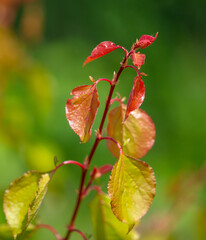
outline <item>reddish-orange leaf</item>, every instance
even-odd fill
[[[98,93],[96,89],[96,84],[92,84],[94,85],[86,85],[80,86],[74,89],[71,93],[71,95],[74,95],[72,99],[68,99],[67,101],[66,108],[66,116],[69,123],[74,132],[80,137],[82,143],[83,143],[87,142],[90,138],[91,134],[91,129],[98,109],[99,105]]]
[[[91,54],[85,61],[83,65],[83,66],[87,64],[87,63],[92,61],[109,53],[113,51],[118,48],[120,48],[120,46],[119,46],[114,43],[110,41],[105,41],[96,46],[96,48],[94,48]]]
[[[144,100],[145,94],[145,87],[141,76],[137,77],[135,77],[135,78],[132,90],[130,94],[127,106],[126,114],[125,118],[126,120],[130,112],[134,111],[135,109],[139,108]]]
[[[111,171],[113,167],[113,165],[107,164],[105,165],[104,165],[98,168],[97,170],[96,177],[100,177],[105,174]]]
[[[133,64],[138,67],[139,70],[141,67],[145,62],[145,54],[141,54],[140,52],[135,53],[135,51],[132,56]]]
[[[158,33],[156,33],[155,37],[149,35],[145,35],[141,36],[141,37],[137,43],[137,47],[143,48],[142,49],[147,47],[154,42],[157,37]]]

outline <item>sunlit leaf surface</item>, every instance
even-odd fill
[[[120,221],[129,224],[129,229],[130,231],[140,218],[145,215],[147,211],[152,202],[155,195],[155,191],[156,183],[154,174],[152,168],[148,164],[144,162],[130,157],[123,154],[121,154],[112,171],[109,182],[108,187],[108,192],[111,199],[111,204],[112,210],[115,215]]]
[[[110,199],[106,194],[102,193],[96,196],[91,203],[90,206],[92,221],[94,232],[94,239],[97,240],[138,240],[138,233],[133,230],[128,234],[127,235],[128,229],[128,225],[119,221],[114,215],[111,209],[110,203]]]
[[[4,210],[6,217],[8,223],[12,231],[14,237],[16,240],[17,235],[21,234],[26,228],[32,220],[37,212],[45,194],[47,189],[47,185],[50,179],[50,175],[47,173],[42,173],[31,171],[26,173],[21,177],[13,181],[9,187],[6,191],[4,197]]]
[[[138,42],[137,43],[138,47],[143,48],[141,49],[148,47],[150,45],[156,40],[158,33],[156,33],[155,37],[149,35],[145,35],[141,36]]]
[[[110,111],[108,119],[108,127],[107,125],[108,136],[112,137],[119,143],[122,148],[124,153],[132,157],[137,158],[141,158],[150,150],[154,143],[155,139],[155,135],[156,133],[154,124],[151,118],[141,109],[137,109],[131,112],[126,120],[124,121],[126,109],[126,106],[123,105],[123,109],[121,106],[115,108]],[[117,158],[119,157],[119,150],[116,145],[116,144],[108,140],[107,145],[112,154]]]
[[[105,41],[101,43],[95,48],[94,48],[91,54],[85,61],[83,65],[86,65],[87,63],[92,61],[109,53],[113,51],[118,48],[120,47],[118,46],[112,42],[110,41]]]
[[[66,116],[69,123],[74,132],[80,137],[82,143],[83,143],[87,142],[90,138],[91,134],[91,129],[98,109],[99,105],[98,93],[96,89],[96,85],[92,85],[86,85],[80,86],[72,90],[71,94],[74,95],[72,99],[68,99],[67,101],[66,108]]]
[[[126,118],[128,117],[129,113],[135,110],[140,107],[144,100],[145,94],[145,87],[141,76],[138,77],[135,77],[133,87],[129,97],[127,106],[126,115],[125,119]]]

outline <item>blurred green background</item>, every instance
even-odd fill
[[[54,167],[54,155],[61,161],[72,159],[82,162],[90,150],[94,138],[88,143],[81,145],[78,137],[70,128],[65,116],[65,105],[72,89],[79,85],[90,84],[89,74],[96,80],[101,77],[112,79],[113,71],[118,69],[124,53],[121,49],[93,62],[82,68],[83,62],[97,44],[105,40],[112,41],[128,49],[143,34],[154,35],[159,32],[157,41],[142,52],[146,54],[146,62],[142,69],[149,76],[144,78],[146,89],[146,98],[141,108],[151,116],[156,126],[157,135],[155,145],[144,158],[153,168],[157,178],[157,194],[151,207],[138,229],[143,239],[158,240],[206,240],[206,193],[205,187],[206,135],[206,15],[206,4],[205,0],[188,1],[184,0],[152,1],[131,0],[121,1],[101,1],[35,0],[0,0],[0,194],[0,223],[6,223],[2,207],[3,194],[13,180],[29,170],[47,171]],[[48,193],[41,207],[36,222],[50,224],[64,235],[75,201],[81,171],[74,166],[66,166],[57,172],[49,187]],[[93,192],[85,200],[81,207],[76,226],[89,236],[92,232],[92,226],[88,218],[89,211],[88,204],[95,194]],[[134,80],[134,71],[129,69],[122,74],[120,83],[115,91],[128,98]],[[102,143],[94,156],[93,165],[100,166],[107,163],[113,164],[115,160],[106,149],[106,145]],[[101,105],[93,130],[98,128],[108,90],[108,83],[100,83],[98,87]],[[49,231],[41,229],[31,239],[55,239]],[[100,183],[106,191],[109,174],[102,179]],[[82,239],[74,233],[71,239]]]

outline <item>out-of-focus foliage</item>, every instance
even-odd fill
[[[48,162],[53,155],[49,153],[53,150],[45,144],[41,146],[38,146],[42,140],[40,136],[36,136],[36,129],[39,124],[43,125],[42,121],[44,121],[51,110],[53,85],[53,80],[49,73],[40,66],[29,56],[16,36],[10,30],[1,28],[0,31],[0,44],[1,48],[0,55],[0,65],[1,83],[0,81],[1,101],[0,130],[1,134],[0,139],[2,142],[11,147],[17,151],[23,147],[24,149],[24,154],[27,159],[31,161],[31,165],[37,167],[34,162],[35,149],[39,148],[38,151],[41,152],[39,156],[35,156],[37,159],[43,157],[47,163],[46,168],[53,166]]]
[[[104,239],[113,240],[125,240],[125,236],[128,231],[128,225],[119,221],[114,215],[111,209],[109,196],[103,193],[98,193],[96,197],[91,201],[90,207],[91,215],[94,231],[94,239],[97,240],[106,240]],[[127,236],[126,240],[137,240],[139,239],[138,234],[135,230],[132,230]]]
[[[176,186],[182,186],[180,182],[185,182],[190,176],[183,174],[181,169],[189,170],[192,177],[206,159],[205,146],[206,126],[205,122],[206,114],[205,108],[206,70],[205,46],[206,36],[206,17],[205,12],[206,4],[205,0],[189,1],[182,0],[158,1],[142,1],[138,0],[120,1],[74,1],[61,0],[57,1],[18,1],[18,4],[10,6],[8,0],[0,0],[0,160],[0,203],[6,189],[12,180],[20,176],[29,169],[44,171],[53,168],[53,158],[56,154],[60,161],[70,159],[82,161],[88,153],[89,143],[79,149],[78,138],[69,128],[65,116],[65,103],[71,90],[79,83],[84,85],[90,74],[96,79],[105,76],[111,80],[114,69],[118,68],[117,62],[122,60],[122,50],[116,50],[102,58],[88,64],[87,69],[82,69],[82,64],[92,48],[102,41],[111,41],[119,45],[128,46],[143,34],[154,34],[159,32],[155,47],[149,49],[145,63],[140,70],[149,74],[144,82],[147,92],[146,98],[141,108],[151,116],[155,124],[157,132],[156,143],[145,159],[151,162],[157,179],[157,193],[149,212],[150,216],[145,216],[140,226],[147,228],[147,220],[150,227],[155,221],[159,232],[154,234],[153,238],[166,240],[170,239],[181,240],[205,239],[205,208],[206,204],[205,191],[202,183],[197,191],[187,185],[179,202],[188,203],[187,192],[195,196],[186,209],[185,204],[178,204],[178,209],[171,215],[173,202],[172,197],[165,198],[164,194],[169,187],[169,183],[178,173],[182,174],[182,179]],[[73,193],[78,185],[79,172],[69,167],[58,174],[52,183],[41,209],[38,221],[55,225],[60,232],[64,230],[64,226],[68,223],[74,198]],[[123,75],[117,90],[123,96],[127,96],[133,83],[134,75],[132,70],[128,70],[127,78]],[[82,207],[77,223],[85,233],[91,234],[91,226],[88,221],[87,202]],[[113,165],[113,160],[103,144],[95,156],[94,164],[100,166],[105,164],[105,159],[110,159]],[[45,230],[39,230],[31,239],[52,239],[51,235]],[[165,236],[166,226],[162,231],[161,224],[170,222],[170,215],[175,223],[170,229]],[[149,239],[148,230],[141,229],[140,234],[141,238]],[[107,88],[103,86],[103,90],[99,97],[104,100],[107,95]],[[5,223],[5,217],[0,206],[0,223]],[[172,192],[173,199],[177,198],[182,190]],[[101,106],[97,113],[101,115]],[[82,239],[74,235],[75,240]],[[2,12],[8,12],[3,17]],[[155,220],[151,222],[152,215]]]
[[[3,240],[12,240],[14,239],[12,235],[12,233],[10,227],[6,224],[1,224],[0,227],[0,239]],[[23,239],[29,239],[35,231],[35,227],[33,225],[29,225],[26,231],[23,235]]]
[[[169,239],[178,239],[178,235],[177,236],[176,230],[182,219],[187,213],[197,199],[198,194],[206,184],[206,165],[203,165],[199,170],[191,172],[182,172],[174,179],[172,184],[168,186],[166,199],[170,202],[170,207],[167,212],[160,211],[150,217],[145,225],[140,226],[140,230],[142,234],[142,238],[140,238],[144,240]],[[200,215],[193,219],[193,228],[192,239],[204,239],[205,235],[205,207],[199,206]],[[180,231],[179,235],[183,237],[189,235],[181,232]]]

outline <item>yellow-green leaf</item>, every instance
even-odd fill
[[[108,125],[107,129],[108,133],[108,136],[113,138],[119,143],[122,148],[124,153],[135,158],[141,158],[150,150],[154,143],[156,133],[154,124],[152,120],[143,110],[139,109],[133,110],[135,111],[130,112],[126,120],[124,121],[125,117],[126,107],[125,105],[114,108],[110,112],[108,118]],[[112,154],[117,158],[119,157],[119,150],[116,145],[116,144],[108,140],[107,145]]]
[[[149,208],[152,202],[155,195],[155,191],[156,183],[154,174],[152,168],[148,164],[144,162],[130,157],[123,154],[120,154],[119,160],[115,164],[111,174],[108,186],[108,191],[111,201],[111,206],[112,210],[115,215],[120,221],[129,224],[129,232],[140,218],[145,215]]]
[[[31,204],[30,205],[28,211],[28,217],[27,221],[29,222],[33,221],[32,220],[35,216],[39,208],[44,197],[46,193],[48,188],[48,184],[50,180],[50,175],[46,173],[44,175],[43,173],[38,183],[38,189],[35,194],[35,198]]]
[[[107,194],[102,193],[101,194],[97,194],[97,195],[92,201],[90,205],[92,221],[94,232],[94,239],[97,240],[139,240],[138,233],[134,230],[127,234],[128,230],[128,225],[119,221],[114,215],[111,209],[110,203],[110,199]]]
[[[9,187],[6,191],[4,197],[4,212],[6,216],[7,221],[12,231],[12,233],[15,239],[20,234],[22,234],[32,220],[36,213],[42,201],[47,189],[47,185],[50,179],[50,175],[47,173],[41,173],[34,171],[29,171],[19,178],[13,181]]]

